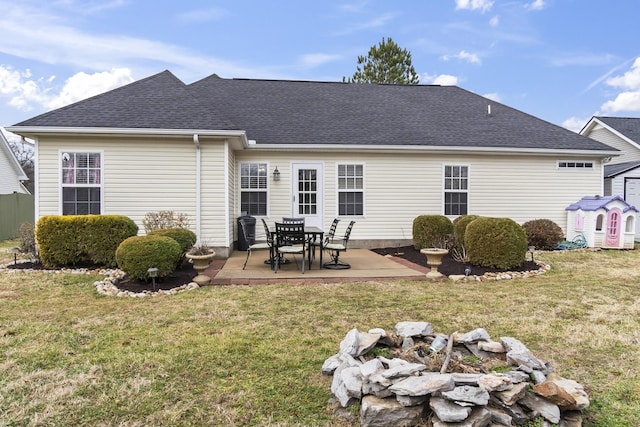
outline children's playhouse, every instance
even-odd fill
[[[628,204],[621,196],[587,196],[565,208],[568,214],[567,221],[567,240],[571,240],[582,235],[590,248],[634,249],[634,244],[637,210],[635,206]]]

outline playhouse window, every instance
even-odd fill
[[[625,223],[625,232],[628,233],[632,232],[634,228],[634,222],[635,216],[629,215],[631,216],[627,216]]]
[[[603,214],[599,214],[596,219],[596,225],[595,227],[596,231],[602,231],[603,229],[604,220],[604,216]]]

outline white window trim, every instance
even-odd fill
[[[452,163],[443,163],[441,173],[441,190],[442,188],[441,198],[442,214],[448,217],[453,218],[460,216],[461,215],[446,215],[445,210],[445,201],[446,199],[445,194],[448,192],[458,192],[460,193],[465,192],[467,195],[467,216],[471,211],[471,191],[470,187],[471,179],[471,168],[470,164]],[[458,190],[447,190],[445,187],[445,183],[446,179],[445,175],[445,171],[447,166],[454,167],[467,167],[467,189],[462,191]]]
[[[104,203],[105,199],[104,182],[104,150],[100,150],[85,148],[70,148],[68,149],[60,149],[58,152],[58,161],[57,165],[58,171],[58,190],[59,194],[58,199],[58,211],[60,216],[64,215],[63,212],[63,206],[64,202],[63,197],[63,190],[66,186],[73,187],[100,187],[100,214],[104,216],[105,212]],[[100,185],[90,184],[83,184],[65,185],[63,181],[63,173],[62,162],[64,153],[95,153],[100,154]]]
[[[335,210],[336,217],[344,219],[351,218],[365,218],[366,216],[367,197],[366,192],[366,162],[339,162],[335,164],[335,185],[336,191],[335,195],[336,199],[335,206],[336,212]],[[358,165],[362,166],[362,179],[363,187],[361,190],[363,197],[363,208],[362,215],[340,215],[339,211],[340,211],[339,197],[340,193],[344,191],[348,191],[347,189],[343,190],[339,188],[339,177],[340,179],[339,170],[339,166],[347,166],[349,165]]]
[[[557,169],[562,170],[580,170],[595,169],[595,161],[573,160],[558,160],[556,164],[557,165]]]
[[[268,218],[270,214],[271,187],[271,183],[273,179],[273,170],[277,166],[271,166],[270,162],[266,161],[252,161],[245,160],[238,162],[237,179],[237,207],[238,211],[237,214],[239,217],[242,213],[242,208],[241,195],[243,191],[252,191],[252,189],[243,190],[241,185],[242,177],[241,173],[242,169],[242,165],[253,164],[266,164],[266,168],[267,172],[266,177],[267,184],[266,193],[266,215],[250,215],[256,218]],[[282,175],[280,179],[282,182]]]

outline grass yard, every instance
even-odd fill
[[[533,279],[492,282],[481,284],[437,282],[383,282],[318,285],[288,285],[208,287],[176,295],[142,299],[128,299],[99,296],[92,285],[96,276],[44,273],[0,273],[0,425],[192,426],[211,425],[237,426],[254,425],[350,425],[327,410],[331,378],[322,376],[319,369],[326,358],[337,352],[340,342],[352,327],[363,331],[378,326],[392,332],[398,320],[423,320],[432,323],[436,331],[447,333],[485,327],[494,339],[507,335],[520,339],[540,358],[551,361],[560,375],[582,383],[592,399],[585,426],[640,426],[640,251],[548,253],[537,256],[553,265],[551,272]],[[5,250],[13,242],[0,243],[0,265],[14,260]]]

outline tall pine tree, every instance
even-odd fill
[[[419,84],[419,78],[411,62],[411,53],[405,49],[400,48],[391,38],[383,39],[379,45],[371,47],[367,56],[358,56],[358,64],[356,72],[349,78],[343,77],[343,82],[358,83],[416,84]]]

